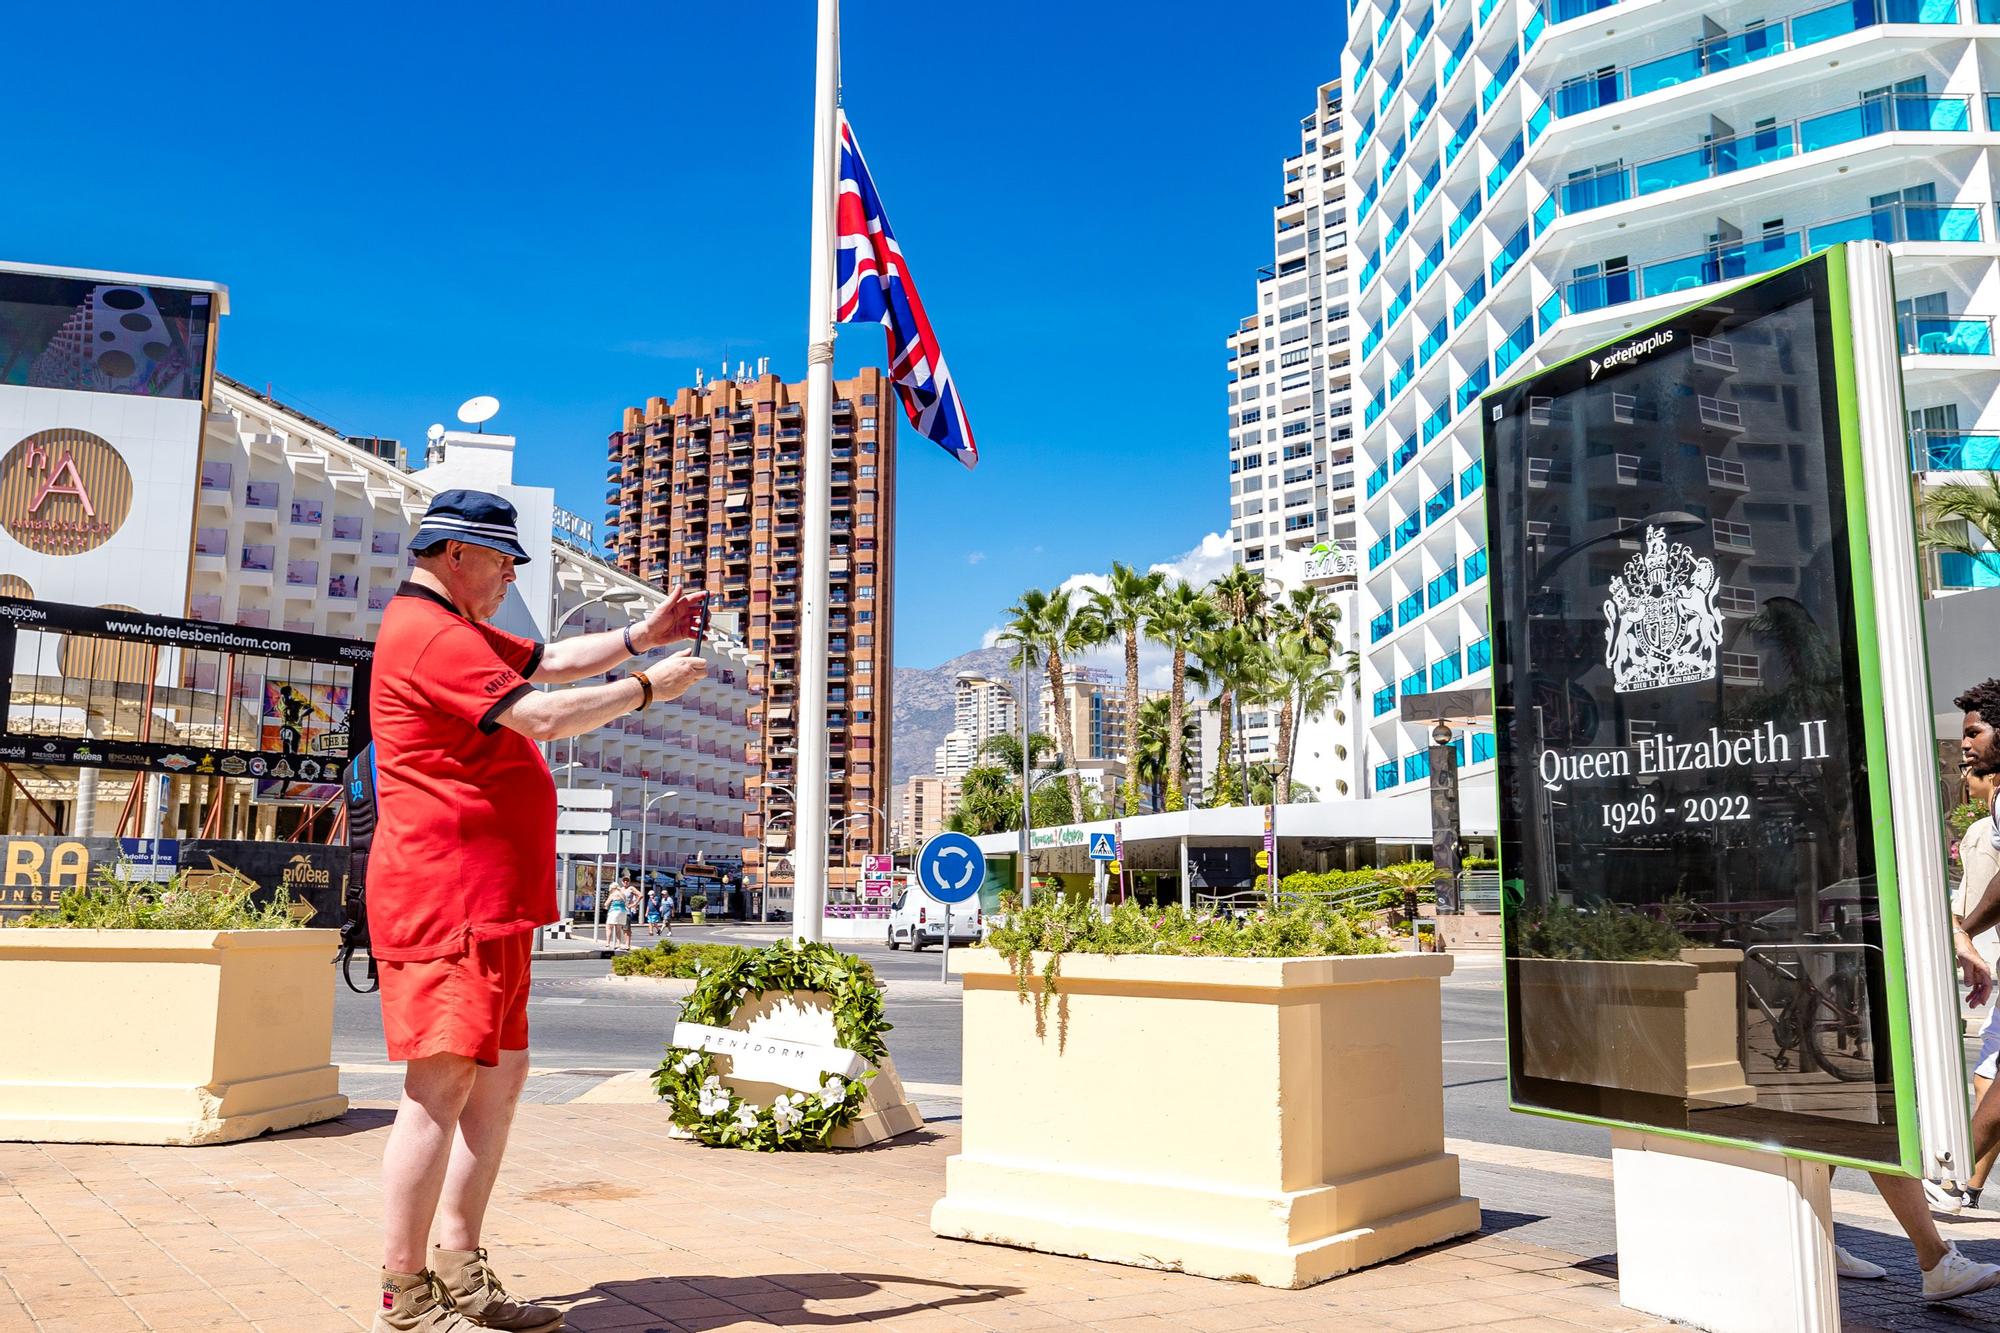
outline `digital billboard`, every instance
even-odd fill
[[[1855,380],[1845,253],[1835,249],[1490,393],[1483,401],[1489,532],[1510,1088],[1514,1108],[1749,1144],[1804,1156],[1912,1170],[1916,1159],[1908,1013],[1886,771],[1867,512],[1852,406]]]

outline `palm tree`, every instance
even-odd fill
[[[1145,612],[1146,635],[1172,650],[1172,664],[1169,695],[1170,713],[1167,734],[1166,810],[1178,811],[1185,808],[1183,765],[1188,650],[1200,634],[1218,625],[1220,618],[1214,606],[1192,585],[1184,581],[1165,586],[1150,602]]]
[[[1029,588],[1007,612],[1010,621],[1002,627],[997,642],[1016,646],[1013,667],[1043,665],[1049,682],[1061,753],[1073,760],[1077,753],[1073,724],[1065,688],[1065,660],[1076,657],[1101,643],[1102,628],[1094,616],[1078,613],[1067,590],[1060,589],[1052,594]],[[1081,811],[1084,807],[1081,775],[1073,769],[1068,776],[1072,808]]]
[[[1290,590],[1272,609],[1271,620],[1274,633],[1278,638],[1295,637],[1319,644],[1329,652],[1338,650],[1336,635],[1342,614],[1338,605],[1322,588],[1303,587]]]
[[[1202,633],[1191,646],[1193,657],[1187,676],[1201,691],[1214,691],[1220,719],[1216,772],[1207,795],[1211,808],[1238,803],[1237,779],[1230,766],[1234,704],[1261,699],[1271,671],[1271,650],[1253,631],[1238,625],[1227,625]],[[1236,744],[1243,744],[1239,731]]]
[[[1987,567],[1993,567],[2000,544],[2000,475],[1990,474],[1979,481],[1942,483],[1923,497],[1920,515],[1920,537],[1924,546],[1935,552],[1962,554]]]
[[[1165,810],[1165,790],[1168,767],[1167,741],[1171,704],[1167,698],[1155,697],[1144,701],[1141,708],[1134,754],[1135,781],[1144,784],[1151,792],[1155,810]],[[1198,726],[1195,718],[1189,717],[1183,721],[1183,754],[1188,753],[1190,743],[1195,740]]]
[[[1277,802],[1287,803],[1295,757],[1296,729],[1322,713],[1338,699],[1348,686],[1349,676],[1319,643],[1303,637],[1284,640],[1277,647],[1273,669],[1273,693],[1280,701],[1277,767]]]
[[[1023,769],[1021,740],[1011,734],[994,734],[980,748],[979,755],[996,762],[1001,768],[1018,778]],[[1029,738],[1029,767],[1041,767],[1044,759],[1051,756],[1060,757],[1054,739],[1044,733],[1034,731]]]
[[[1135,746],[1139,723],[1139,645],[1147,606],[1163,587],[1165,575],[1161,570],[1144,573],[1116,561],[1112,564],[1109,590],[1092,590],[1087,610],[1101,627],[1106,640],[1118,633],[1123,635],[1126,673],[1125,728],[1129,750]],[[1127,783],[1123,813],[1134,816],[1138,813],[1139,794],[1137,782]]]
[[[1265,576],[1238,564],[1210,583],[1207,595],[1232,625],[1248,627],[1260,625],[1270,601],[1270,588]]]

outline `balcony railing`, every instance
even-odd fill
[[[1538,107],[1536,114],[1564,118],[1734,69],[1879,24],[1888,23],[1936,24],[1958,22],[1957,7],[1949,0],[1838,0],[1737,32],[1713,37],[1641,64],[1599,72],[1565,83]]]
[[[1904,353],[1916,355],[1993,355],[1992,318],[1984,316],[1936,314],[1904,314],[1899,320]]]
[[[1394,626],[1392,613],[1385,611],[1371,620],[1370,625],[1370,643],[1378,642],[1392,632]]]
[[[1483,486],[1483,460],[1476,461],[1460,472],[1458,479],[1459,498],[1468,498]]]
[[[1488,669],[1491,664],[1491,636],[1476,641],[1467,647],[1465,654],[1465,670],[1469,674]]]
[[[1630,167],[1616,167],[1565,182],[1555,196],[1561,214],[1574,214],[1892,132],[1966,133],[1972,128],[1969,98],[1918,94],[1889,94],[1870,97],[1846,108],[1720,140]]]
[[[1396,695],[1394,686],[1389,686],[1375,692],[1373,696],[1373,715],[1379,717],[1394,710]]]
[[[1486,576],[1488,562],[1487,549],[1483,547],[1470,555],[1462,562],[1463,582],[1467,586]]]
[[[2000,471],[2000,434],[1984,433],[1947,433],[1917,431],[1911,437],[1913,467],[1918,471]]]
[[[1393,548],[1391,537],[1385,536],[1371,546],[1369,550],[1369,567],[1371,571],[1381,565],[1390,557]]]

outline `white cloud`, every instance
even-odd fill
[[[996,625],[985,630],[981,637],[981,648],[990,648],[997,645],[1001,631],[1001,627]]]
[[[986,553],[982,551],[973,551],[968,553],[966,558],[969,565],[977,565],[985,561],[986,557]]]
[[[1153,564],[1149,570],[1165,573],[1171,582],[1188,582],[1202,587],[1227,571],[1234,562],[1228,539],[1225,535],[1213,532],[1206,535],[1196,546],[1173,561]]]

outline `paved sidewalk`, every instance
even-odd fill
[[[765,1156],[710,1150],[670,1139],[658,1108],[638,1105],[524,1105],[486,1238],[512,1290],[567,1305],[572,1329],[690,1330],[883,1324],[900,1330],[1061,1329],[1634,1329],[1666,1326],[1620,1308],[1607,1266],[1510,1238],[1505,1215],[1488,1224],[1503,1228],[1297,1293],[933,1238],[926,1223],[958,1131],[952,1123],[862,1153]],[[365,1105],[336,1123],[237,1145],[192,1150],[0,1144],[0,1331],[257,1330],[297,1333],[364,1328],[377,1299],[378,1159],[389,1110]]]

